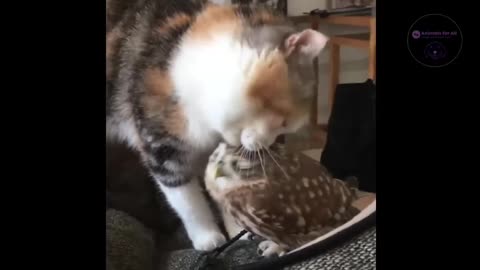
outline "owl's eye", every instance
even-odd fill
[[[234,167],[237,168],[238,166],[238,161],[237,160],[233,160],[231,164],[233,168]]]

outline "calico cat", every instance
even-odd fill
[[[314,79],[312,60],[323,50],[328,38],[321,33],[310,30],[297,32],[284,18],[264,9],[254,9],[244,6],[221,6],[204,1],[122,0],[107,0],[106,46],[107,78],[106,92],[107,138],[123,140],[139,152],[146,167],[183,223],[195,249],[200,250],[211,250],[224,242],[225,238],[214,221],[213,215],[202,192],[198,177],[202,175],[210,154],[221,139],[232,145],[242,145],[250,151],[272,144],[278,135],[295,131],[306,123]]]

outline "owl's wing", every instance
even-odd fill
[[[264,188],[260,187],[258,188],[245,190],[235,198],[236,211],[243,214],[243,223],[252,223],[256,226],[271,232],[276,236],[288,234],[296,234],[302,232],[304,228],[300,225],[304,225],[301,221],[303,218],[298,210],[289,203],[285,198],[279,197],[277,193],[273,192],[268,187]],[[245,218],[249,220],[249,222],[245,222]]]

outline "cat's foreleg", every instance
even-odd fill
[[[188,183],[174,187],[169,187],[160,182],[160,187],[166,197],[168,202],[181,219],[189,237],[192,242],[195,249],[197,250],[210,251],[226,242],[226,240],[216,223],[212,212],[202,191],[197,179],[193,178]]]
[[[200,185],[195,173],[191,162],[186,162],[189,153],[181,150],[181,146],[171,143],[166,139],[162,142],[151,142],[149,147],[146,147],[142,154],[151,174],[158,184],[161,190],[164,194],[169,204],[180,218],[193,245],[196,250],[210,251],[226,242],[226,238],[222,233],[214,218],[213,211],[210,207]]]

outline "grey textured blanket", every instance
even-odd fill
[[[106,234],[107,270],[146,270],[153,269],[154,247],[154,241],[153,234],[138,221],[125,213],[120,211],[109,209],[106,213]]]
[[[359,270],[376,269],[376,228],[372,228],[349,242],[324,254],[320,254],[305,261],[290,265],[284,268],[284,270],[304,270],[309,269],[313,270],[317,269],[328,270]],[[256,253],[256,244],[248,241],[239,241],[226,250],[220,257],[222,263],[223,269],[228,269],[233,266],[254,262],[261,259]],[[198,258],[201,253],[191,250],[175,251],[170,254],[164,269],[173,270],[177,270],[192,269],[192,266],[202,261]]]
[[[180,270],[192,269],[194,265],[201,263],[200,253],[192,249],[185,249],[169,252],[156,261],[154,237],[150,231],[134,218],[120,211],[107,210],[107,270],[147,270],[151,269]],[[317,269],[332,270],[354,269],[359,270],[376,269],[376,228],[372,228],[345,244],[324,254],[320,254],[308,260],[288,266],[285,270]],[[253,241],[238,241],[222,253],[219,257],[223,269],[228,269],[229,267],[254,262],[262,259],[256,253],[257,243]]]

